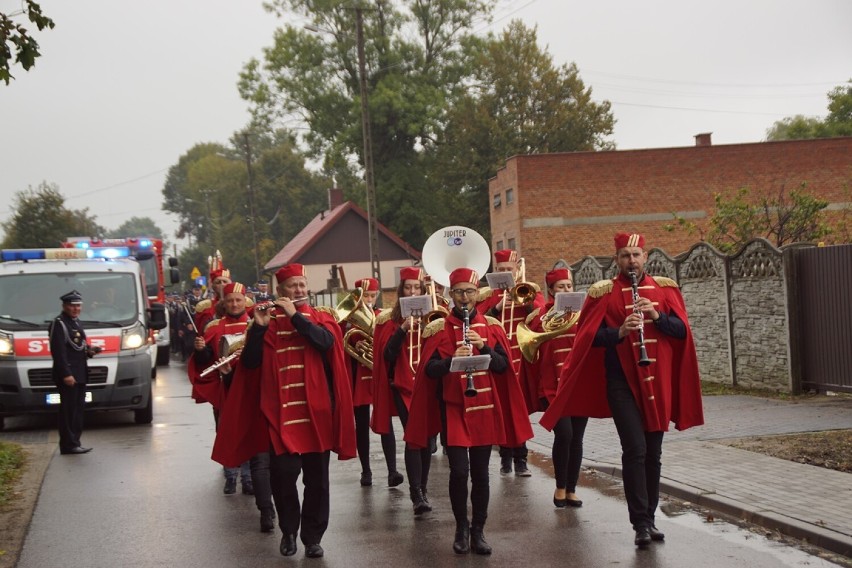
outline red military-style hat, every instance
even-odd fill
[[[452,287],[460,283],[465,282],[473,284],[478,287],[479,277],[476,271],[469,268],[458,268],[451,272],[449,276],[450,286]]]
[[[304,265],[296,263],[286,265],[279,269],[275,274],[278,283],[283,283],[289,278],[298,276],[302,277],[306,277],[306,273]]]
[[[641,234],[635,233],[630,234],[626,233],[617,233],[614,238],[615,247],[616,251],[626,247],[635,247],[644,248],[645,240]]]
[[[362,288],[362,291],[367,292],[371,292],[378,291],[379,287],[379,284],[377,279],[370,277],[366,278],[360,279],[355,282],[355,288]]]
[[[423,272],[421,268],[412,266],[413,267],[405,267],[401,268],[400,273],[400,281],[411,280],[417,280],[419,281],[424,279]]]
[[[232,282],[224,286],[223,293],[223,297],[234,293],[238,294],[245,295],[246,290],[244,285],[238,282]]]
[[[570,274],[567,268],[559,268],[547,272],[545,277],[547,286],[550,287],[560,280],[566,280],[570,279]]]
[[[210,271],[210,284],[216,279],[220,277],[230,278],[231,276],[229,269],[224,268],[215,269]]]
[[[518,256],[517,251],[508,249],[501,250],[495,251],[494,255],[496,263],[513,262],[518,262]]]

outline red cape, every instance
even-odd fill
[[[236,318],[226,316],[218,320],[216,324],[208,326],[204,333],[204,342],[212,348],[213,359],[203,366],[199,366],[196,361],[196,354],[194,350],[187,364],[187,371],[192,387],[192,398],[198,403],[208,402],[217,410],[221,410],[226,393],[218,372],[214,371],[201,378],[201,372],[221,358],[218,351],[219,342],[222,336],[228,334],[241,334],[245,332],[248,317],[245,313]]]
[[[335,344],[325,355],[331,368],[335,404],[332,409],[322,355],[314,349],[298,333],[278,333],[294,331],[288,317],[280,315],[273,318],[263,337],[263,362],[260,369],[250,370],[239,364],[221,414],[217,438],[213,451],[213,459],[227,466],[236,466],[258,452],[272,449],[276,454],[321,452],[331,450],[338,454],[339,459],[350,459],[356,456],[354,417],[349,379],[339,326],[331,315],[306,305],[299,307],[299,311],[314,323],[330,331],[335,337]],[[281,365],[299,361],[304,365],[299,389],[303,388],[308,403],[285,408],[288,386],[282,377]],[[282,425],[295,411],[305,416],[292,424]],[[291,347],[305,346],[305,348],[278,353],[278,347],[285,345]]]
[[[563,333],[540,344],[537,353],[537,359],[531,364],[524,358],[522,366],[520,377],[529,413],[542,411],[540,399],[545,397],[549,402],[554,399],[557,391],[559,378],[564,363],[572,348],[577,331],[576,323]],[[532,332],[543,333],[542,319],[554,305],[552,301],[536,312],[534,317],[528,321],[527,325]]]
[[[445,404],[447,425],[447,442],[449,446],[469,447],[495,444],[516,448],[534,436],[523,400],[523,394],[511,364],[504,373],[484,372],[475,376],[476,397],[463,396],[467,382],[464,373],[450,373],[438,380],[429,378],[425,371],[427,363],[436,350],[442,358],[452,357],[461,338],[462,323],[453,313],[446,318],[430,324],[429,331],[434,326],[443,328],[426,339],[417,371],[408,424],[403,439],[417,449],[427,447],[429,438],[439,433],[441,429],[438,389]],[[471,327],[492,346],[500,344],[506,353],[510,353],[507,338],[498,321],[492,319],[488,321],[478,312],[471,320]]]
[[[677,430],[684,430],[704,423],[697,360],[693,339],[683,299],[675,284],[660,286],[653,277],[644,276],[640,286],[640,295],[657,302],[656,309],[661,312],[674,313],[685,323],[687,332],[685,339],[679,340],[657,332],[653,323],[647,323],[645,327],[646,344],[649,356],[654,362],[646,367],[638,367],[638,349],[633,346],[639,335],[633,334],[620,342],[616,348],[629,385],[639,405],[646,431],[668,431],[669,423],[673,421]],[[607,402],[604,360],[605,347],[591,347],[595,336],[603,321],[610,327],[620,327],[627,314],[627,308],[632,309],[631,284],[625,276],[621,275],[613,280],[612,290],[598,297],[588,296],[582,310],[574,345],[563,368],[556,397],[539,422],[550,431],[562,416],[583,416],[603,418],[612,416]]]
[[[383,354],[389,340],[400,327],[400,323],[389,320],[377,325],[374,338],[373,399],[373,409],[371,419],[371,429],[378,434],[389,434],[391,417],[398,415],[389,378],[389,370]],[[394,387],[400,394],[407,408],[411,407],[411,400],[414,388],[414,372],[409,365],[409,353],[408,336],[406,336],[394,367]]]

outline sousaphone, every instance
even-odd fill
[[[450,286],[449,276],[452,271],[458,268],[469,268],[475,270],[479,276],[484,275],[490,265],[491,253],[488,245],[482,236],[472,229],[462,226],[449,226],[440,229],[432,234],[425,243],[422,252],[422,264],[426,272],[433,280],[446,288]]]

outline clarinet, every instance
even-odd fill
[[[632,293],[633,309],[634,313],[639,313],[642,317],[638,331],[639,337],[639,346],[640,356],[638,364],[641,368],[651,364],[651,360],[648,358],[645,344],[644,331],[644,316],[636,306],[636,304],[640,298],[638,291],[638,278],[636,272],[630,271],[630,275],[632,287]]]
[[[471,343],[467,337],[467,333],[470,328],[470,316],[467,306],[463,306],[463,341],[466,346],[471,346]],[[477,395],[477,392],[474,385],[473,372],[469,370],[466,373],[467,384],[464,393],[465,397],[473,397]]]

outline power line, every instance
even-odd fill
[[[166,171],[170,168],[164,168],[159,170],[146,174],[136,178],[116,183],[108,186],[93,190],[80,194],[66,197],[66,200],[74,199],[91,195],[112,189],[132,183],[148,178]]]

